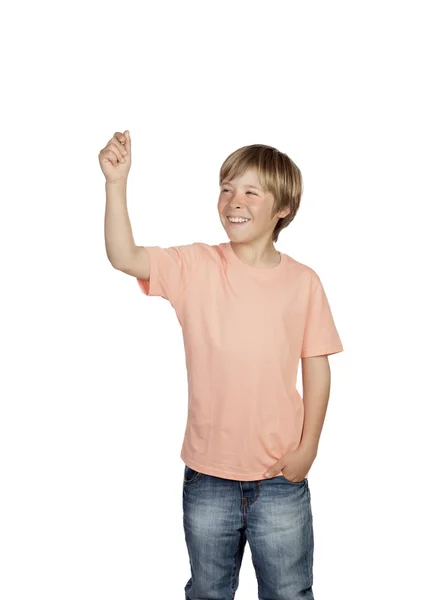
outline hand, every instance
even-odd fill
[[[99,153],[99,161],[102,171],[106,178],[106,182],[128,181],[127,179],[131,165],[131,143],[130,134],[127,129],[124,133],[116,132],[113,137]]]
[[[278,475],[281,470],[286,479],[293,482],[299,482],[306,478],[313,462],[316,456],[316,452],[310,448],[302,446],[299,446],[296,450],[285,454],[265,473],[265,477],[272,477]]]

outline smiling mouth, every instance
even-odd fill
[[[243,225],[249,222],[252,219],[245,218],[245,220],[240,220],[242,219],[235,221],[231,221],[229,217],[227,217],[227,221],[232,225],[236,226],[237,225]]]

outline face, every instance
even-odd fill
[[[266,237],[270,237],[279,218],[287,215],[290,209],[286,209],[271,217],[274,200],[273,194],[263,191],[256,171],[250,168],[241,176],[227,182],[223,181],[221,186],[218,203],[218,211],[223,226],[229,238],[233,240],[253,239]],[[227,216],[236,217],[241,217],[249,219],[245,222],[231,223]]]

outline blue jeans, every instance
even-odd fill
[[[231,480],[201,473],[185,465],[183,487],[183,521],[186,543],[190,560],[191,576],[184,589],[186,600],[233,600],[239,584],[239,574],[245,546],[248,540],[258,585],[258,599],[263,600],[314,600],[312,589],[313,579],[313,524],[310,492],[307,478],[299,482],[291,482],[281,475],[269,479],[250,481]]]

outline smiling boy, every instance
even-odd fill
[[[126,207],[126,182],[130,166],[131,144],[129,133],[117,133],[100,154],[100,165],[106,177],[106,248],[112,266],[136,278],[142,293],[167,299],[175,310],[182,329],[188,378],[188,417],[181,453],[185,465],[183,487],[183,521],[192,575],[185,587],[186,600],[215,598],[229,600],[235,596],[245,544],[249,541],[260,597],[281,600],[313,599],[313,531],[310,493],[307,476],[315,459],[330,392],[330,368],[327,356],[343,350],[321,280],[314,270],[273,247],[281,230],[288,226],[298,212],[302,191],[301,171],[287,155],[270,146],[258,144],[243,147],[229,155],[220,168],[219,217],[230,241],[214,245],[199,243],[163,248],[156,246],[137,247],[133,240]],[[295,389],[299,359],[302,366],[303,396]]]

